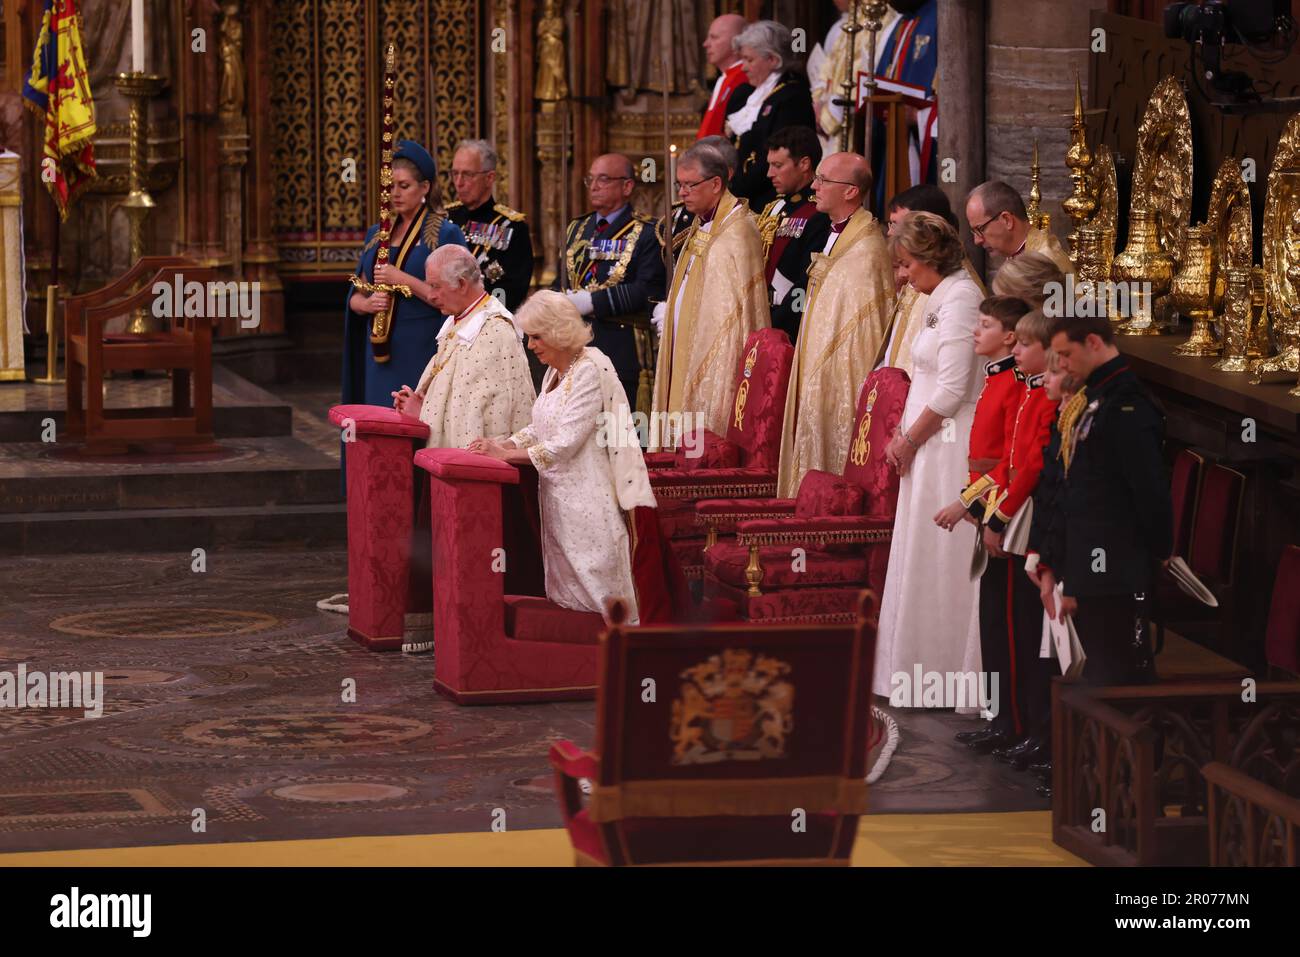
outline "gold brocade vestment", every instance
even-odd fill
[[[697,220],[683,245],[666,302],[667,307],[656,367],[653,410],[656,414],[690,413],[690,424],[725,436],[732,407],[732,393],[744,343],[752,331],[771,326],[761,241],[753,216],[730,192],[723,192],[714,216],[706,228]]]
[[[1074,273],[1074,265],[1059,239],[1052,232],[1035,227],[1031,227],[1029,231],[1023,251],[1027,253],[1039,253],[1045,255],[1054,261],[1064,274]]]
[[[864,208],[853,214],[828,254],[814,253],[808,275],[808,306],[801,324],[786,399],[778,477],[778,497],[795,498],[804,473],[813,468],[841,475],[848,449],[858,393],[882,346],[893,298],[892,261],[879,222]]]

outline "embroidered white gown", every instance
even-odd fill
[[[598,351],[588,346],[561,378],[553,368],[547,371],[533,408],[532,423],[511,437],[517,447],[526,448],[538,474],[546,597],[565,608],[603,613],[608,598],[620,598],[628,604],[631,625],[638,622],[627,525],[616,495],[609,454],[598,439],[604,402],[600,372],[590,353]]]
[[[873,683],[875,693],[889,697],[895,673],[903,672],[912,686],[917,663],[926,672],[962,671],[970,615],[978,596],[978,582],[969,578],[975,528],[964,522],[950,533],[934,523],[935,513],[953,501],[968,480],[968,451],[975,406],[983,383],[982,360],[974,351],[974,336],[982,292],[963,270],[944,278],[932,294],[912,347],[913,376],[902,422],[905,427],[915,422],[925,406],[945,417],[945,426],[921,446],[901,482],[880,615]],[[921,688],[913,687],[913,701],[919,707]]]

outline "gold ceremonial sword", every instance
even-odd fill
[[[389,42],[386,52],[383,86],[383,124],[380,175],[380,202],[379,227],[377,237],[376,266],[387,264],[389,257],[389,242],[392,226],[391,198],[394,143],[395,45]],[[370,338],[376,363],[384,363],[390,359],[389,342],[395,303],[391,301],[388,308],[374,317]],[[412,294],[410,287],[404,284],[372,283],[355,274],[351,279],[352,285],[362,292],[396,294],[409,298]]]

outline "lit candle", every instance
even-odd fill
[[[144,0],[132,0],[132,71],[138,73],[143,73],[145,68]]]

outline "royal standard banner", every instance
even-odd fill
[[[81,39],[81,21],[75,0],[43,0],[42,20],[30,74],[24,85],[23,99],[44,121],[43,152],[41,163],[41,178],[50,189],[61,218],[66,219],[69,206],[97,175],[92,139],[96,131],[93,102]]]

